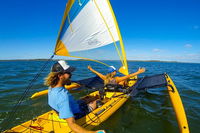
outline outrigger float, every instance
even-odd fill
[[[126,56],[122,39],[116,19],[114,13],[110,4],[109,0],[69,0],[65,10],[61,26],[56,45],[54,55],[73,57],[93,61],[103,64],[107,66],[106,64],[99,61],[70,55],[71,52],[92,49],[104,46],[110,44],[114,44],[121,61],[122,66],[118,71],[125,75],[129,74],[128,70],[128,66]],[[128,80],[126,85],[122,87],[117,87],[111,90],[109,89],[104,89],[104,83],[100,78],[96,77],[89,78],[77,81],[73,81],[76,82],[70,86],[66,86],[68,89],[74,85],[77,85],[89,88],[96,88],[96,91],[89,94],[81,99],[101,99],[102,104],[96,109],[85,116],[81,118],[76,120],[79,125],[87,129],[91,129],[97,126],[103,122],[111,116],[115,112],[133,95],[137,95],[141,91],[145,89],[161,87],[166,87],[168,91],[170,98],[172,104],[176,115],[178,125],[181,133],[189,133],[189,129],[187,120],[183,105],[177,89],[170,77],[165,73],[157,75],[150,76],[146,76],[142,78],[134,77]],[[67,132],[71,133],[72,132],[65,120],[59,118],[57,113],[52,110],[24,123],[18,125],[10,129],[3,131],[6,133],[22,132],[23,133],[47,133],[51,132],[58,133]],[[44,95],[48,93],[48,89],[33,95],[32,98]],[[120,46],[120,51],[117,45],[118,42]]]

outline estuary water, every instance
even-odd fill
[[[179,132],[178,126],[172,106],[169,99],[168,93],[165,88],[156,88],[154,89],[150,89],[137,95],[137,96],[130,98],[123,106],[101,125],[95,128],[95,130],[102,129],[106,130],[107,133],[173,133]],[[160,74],[165,72],[170,75],[177,87],[182,99],[186,112],[191,133],[199,133],[200,113],[200,64],[190,63],[175,63],[153,62],[132,62],[128,62],[130,72],[135,72],[140,67],[144,67],[148,70],[139,76],[142,77],[148,75]],[[40,69],[45,62],[46,61],[1,61],[0,64],[0,127],[3,126],[2,122],[10,112],[14,105],[16,104],[30,82]],[[43,96],[35,99],[30,99],[31,95],[36,92],[47,89],[43,84],[45,76],[49,73],[51,66],[54,62],[53,60],[41,74],[20,105],[13,119],[8,126],[12,127],[26,121],[31,119],[48,111],[51,110],[47,103],[47,96]],[[94,76],[96,76],[87,69],[87,65],[91,65],[95,69],[104,74],[106,74],[107,68],[104,66],[93,62],[85,61],[68,61],[69,64],[77,68],[72,77],[72,80],[78,80]],[[105,61],[105,63],[115,66],[116,68],[120,67],[120,61]],[[88,90],[81,91],[83,92],[72,94],[77,98],[87,94]]]

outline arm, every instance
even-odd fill
[[[90,131],[83,128],[77,124],[76,125],[74,117],[70,117],[72,118],[67,118],[66,120],[68,124],[68,125],[72,131],[76,132],[77,133],[95,133],[95,131]]]
[[[88,65],[88,69],[94,73],[98,76],[103,80],[107,79],[105,78],[107,77],[102,74],[98,72],[91,68],[93,67],[89,66]]]
[[[70,96],[70,95],[66,95],[61,99],[65,101],[58,101],[57,107],[58,105],[59,118],[64,119],[65,119],[68,125],[71,130],[77,133],[97,133],[94,131],[89,131],[83,128],[77,124],[75,122],[74,115],[70,107],[69,100],[70,102],[73,98],[74,101],[73,97]],[[74,106],[76,106],[75,104]],[[78,103],[77,104],[78,106]]]
[[[127,79],[135,76],[144,72],[145,72],[145,68],[139,68],[137,72],[129,74],[129,75],[121,77],[116,77],[116,80],[118,83]]]
[[[72,131],[74,131],[76,133],[97,133],[101,131],[101,133],[105,133],[105,131],[104,130],[92,131],[87,130],[83,128],[77,124],[76,125],[74,117],[69,118],[65,119],[67,121],[68,125]]]

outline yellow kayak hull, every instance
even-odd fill
[[[96,109],[92,112],[85,116],[77,120],[76,119],[76,123],[83,127],[87,129],[91,129],[97,126],[103,122],[107,119],[115,112],[127,101],[130,96],[122,93],[123,92],[106,92],[106,94],[104,98],[104,104],[100,107]],[[32,120],[30,120],[24,123],[14,127],[11,129],[4,132],[18,132],[31,133],[35,133],[52,132],[59,133],[64,131],[65,132],[72,132],[70,128],[68,126],[65,120],[59,118],[58,114],[54,111],[52,110]],[[180,133],[189,133],[189,128],[185,111],[178,91],[175,85],[171,79],[167,74],[165,74],[165,78],[167,83],[166,87],[168,91],[173,108],[176,115],[177,121],[177,122],[179,126]],[[96,91],[86,96],[99,96],[99,91]],[[48,90],[47,92],[44,93],[48,93]]]
[[[39,116],[36,118],[32,120],[30,120],[11,129],[4,132],[22,132],[27,133],[50,132],[54,131],[55,133],[66,132],[72,132],[70,128],[68,126],[65,120],[59,118],[57,113],[53,110]],[[80,118],[81,119],[76,120],[76,123],[83,127],[87,129],[91,129],[105,121],[107,119],[126,102],[129,96],[125,95],[120,95],[124,93],[118,92],[106,92],[106,96],[105,96],[108,101],[103,105],[95,110],[84,117]],[[99,94],[99,92],[97,91],[90,94],[88,95],[91,96],[98,96]]]

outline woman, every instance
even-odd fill
[[[108,70],[108,74],[106,75],[104,75],[93,69],[92,68],[91,66],[88,66],[88,69],[94,73],[98,76],[103,80],[104,80],[104,85],[112,84],[119,85],[117,84],[121,85],[128,79],[144,72],[145,72],[145,68],[139,68],[137,72],[133,73],[130,74],[125,76],[119,77],[115,77],[117,71],[115,67],[114,66],[110,66]]]

